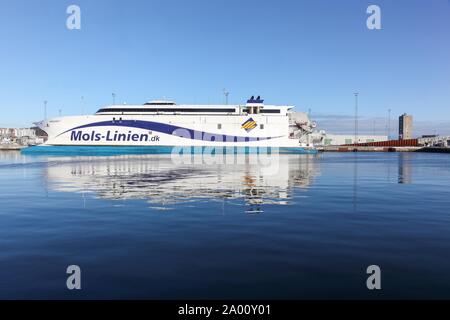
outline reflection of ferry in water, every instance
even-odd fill
[[[307,188],[316,172],[314,165],[314,155],[283,155],[272,161],[266,166],[252,164],[249,158],[257,155],[236,155],[237,161],[232,166],[223,164],[199,165],[174,165],[169,155],[140,155],[138,156],[92,157],[82,157],[75,160],[66,160],[58,158],[58,165],[48,166],[46,175],[51,188],[57,191],[70,192],[91,192],[100,198],[120,200],[144,199],[154,204],[165,205],[197,199],[238,199],[243,198],[247,204],[255,205],[266,204],[288,204],[295,188]]]
[[[293,112],[293,106],[285,106],[265,105],[263,99],[251,97],[245,105],[179,105],[170,101],[154,101],[140,105],[111,105],[100,109],[93,115],[61,117],[42,121],[36,124],[48,134],[48,141],[43,145],[30,149],[34,150],[44,150],[46,146],[107,146],[138,147],[142,148],[199,146],[206,147],[259,147],[282,148],[291,152],[306,153],[314,153],[315,150],[309,140],[309,136],[315,126],[310,120],[306,113],[298,112]]]

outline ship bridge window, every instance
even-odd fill
[[[168,105],[177,105],[173,102],[150,102],[143,104],[146,105],[163,105],[161,106]]]
[[[278,109],[261,109],[260,108],[259,113],[264,114],[275,114],[280,113],[280,110]],[[253,113],[253,110],[250,109],[252,108],[246,108],[242,111],[251,114]],[[250,112],[251,110],[252,112]]]
[[[264,109],[260,110],[260,113],[280,113],[280,110],[278,109]]]

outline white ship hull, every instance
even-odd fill
[[[166,115],[142,115],[138,117],[123,115],[121,120],[112,121],[110,116],[95,115],[93,116],[81,116],[57,118],[41,125],[41,129],[47,132],[49,137],[45,145],[74,146],[204,146],[272,147],[298,147],[303,146],[298,139],[290,139],[288,131],[288,121],[286,117],[276,119],[253,115],[251,118],[257,122],[264,124],[264,130],[255,129],[252,133],[241,129],[241,124],[247,120],[249,116],[235,116],[227,118],[216,116],[179,116],[175,117]],[[222,125],[222,130],[217,129],[218,123]]]

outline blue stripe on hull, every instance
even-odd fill
[[[22,154],[29,155],[50,155],[73,156],[102,156],[144,154],[171,154],[174,147],[170,146],[137,146],[133,147],[127,146],[33,146],[21,150]],[[314,149],[307,149],[300,147],[279,148],[261,147],[176,147],[178,151],[182,151],[188,153],[206,153],[213,154],[217,153],[232,154],[238,154],[261,153],[265,153],[296,154],[314,154],[318,151]]]
[[[58,135],[57,137],[70,131],[88,128],[109,126],[110,127],[120,127],[137,128],[172,135],[178,136],[182,138],[187,138],[195,140],[216,141],[232,141],[236,142],[241,141],[250,142],[268,140],[281,137],[283,136],[265,137],[255,137],[241,136],[227,135],[216,133],[205,132],[169,124],[149,121],[137,120],[118,120],[114,121],[104,121],[92,123],[72,128]],[[184,136],[186,133],[189,137]]]

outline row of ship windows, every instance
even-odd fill
[[[104,108],[98,110],[97,113],[121,113],[128,112],[126,113],[132,112],[137,113],[148,112],[152,112],[156,113],[161,112],[185,112],[190,113],[188,112],[215,113],[235,113],[237,109],[231,108],[222,109],[212,108],[181,108],[177,109],[173,108],[153,108],[149,109],[145,108],[126,108],[122,109],[116,108]],[[259,113],[280,113],[280,109],[261,109]],[[249,109],[243,109],[243,111],[248,113]]]

